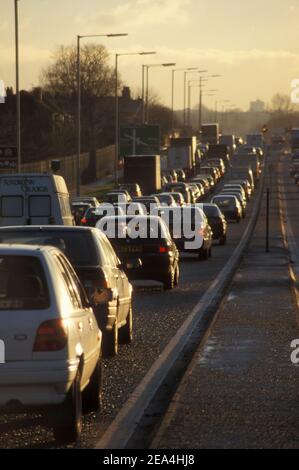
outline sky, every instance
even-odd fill
[[[75,44],[76,35],[118,33],[128,33],[128,37],[83,39],[104,44],[109,49],[112,66],[115,53],[135,52],[149,50],[157,51],[156,55],[145,57],[131,56],[119,58],[119,68],[122,78],[135,94],[141,89],[141,64],[160,64],[164,62],[176,62],[176,68],[195,67],[208,71],[207,75],[221,74],[220,78],[210,78],[205,84],[205,95],[209,94],[210,89],[217,90],[214,96],[204,96],[204,105],[214,108],[216,100],[221,107],[225,100],[231,100],[229,104],[247,110],[250,101],[260,99],[269,104],[274,93],[291,94],[291,80],[299,78],[299,0],[100,0],[19,0],[20,80],[22,88],[28,89],[39,84],[40,70],[50,63],[52,54],[57,46]],[[6,87],[15,84],[14,30],[14,0],[0,0],[0,80],[4,80]],[[158,67],[150,69],[149,85],[165,105],[171,106],[171,69]],[[178,71],[175,75],[175,109],[183,108],[183,72]],[[192,105],[198,102],[198,88],[192,88]],[[199,73],[187,75],[189,80],[198,80]]]

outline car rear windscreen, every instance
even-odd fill
[[[218,207],[216,206],[212,206],[204,205],[203,208],[203,210],[207,217],[218,217],[220,216],[220,212]]]
[[[0,257],[0,310],[38,310],[50,308],[50,301],[48,289],[42,265],[40,261],[37,257],[27,256],[18,256],[6,255]]]
[[[90,266],[94,265],[97,258],[97,254],[93,242],[91,233],[87,231],[85,233],[80,231],[47,230],[33,231],[10,230],[6,231],[0,231],[0,243],[5,243],[33,245],[45,245],[54,246],[60,249],[67,257],[74,266]]]

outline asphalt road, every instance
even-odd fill
[[[212,258],[208,261],[199,261],[197,257],[190,255],[182,255],[180,265],[180,286],[171,292],[163,292],[159,286],[155,285],[136,288],[134,298],[134,342],[129,346],[121,346],[118,357],[104,361],[104,404],[102,412],[98,414],[92,414],[84,417],[82,437],[75,447],[89,448],[93,446],[110,423],[135,388],[197,303],[210,284],[215,278],[229,258],[241,237],[250,217],[254,199],[249,204],[246,219],[239,224],[233,223],[229,224],[227,245],[222,247],[215,244]],[[1,415],[0,420],[0,448],[44,448],[55,447],[51,430],[44,427],[40,417],[31,415]]]

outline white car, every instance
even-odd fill
[[[1,245],[0,250],[0,339],[4,349],[4,362],[0,364],[0,406],[2,411],[10,410],[15,411],[37,410],[45,414],[53,428],[56,441],[62,443],[75,441],[79,437],[81,429],[82,406],[85,411],[95,411],[100,408],[102,383],[101,374],[101,347],[102,335],[84,290],[75,272],[64,254],[56,248],[47,246]]]

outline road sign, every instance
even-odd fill
[[[0,146],[0,171],[4,170],[8,170],[11,172],[15,172],[17,169],[17,149],[16,147],[6,146]]]
[[[160,135],[159,126],[149,125],[143,126],[125,126],[121,127],[120,132],[120,157],[130,156],[135,155],[155,155],[160,153]]]

